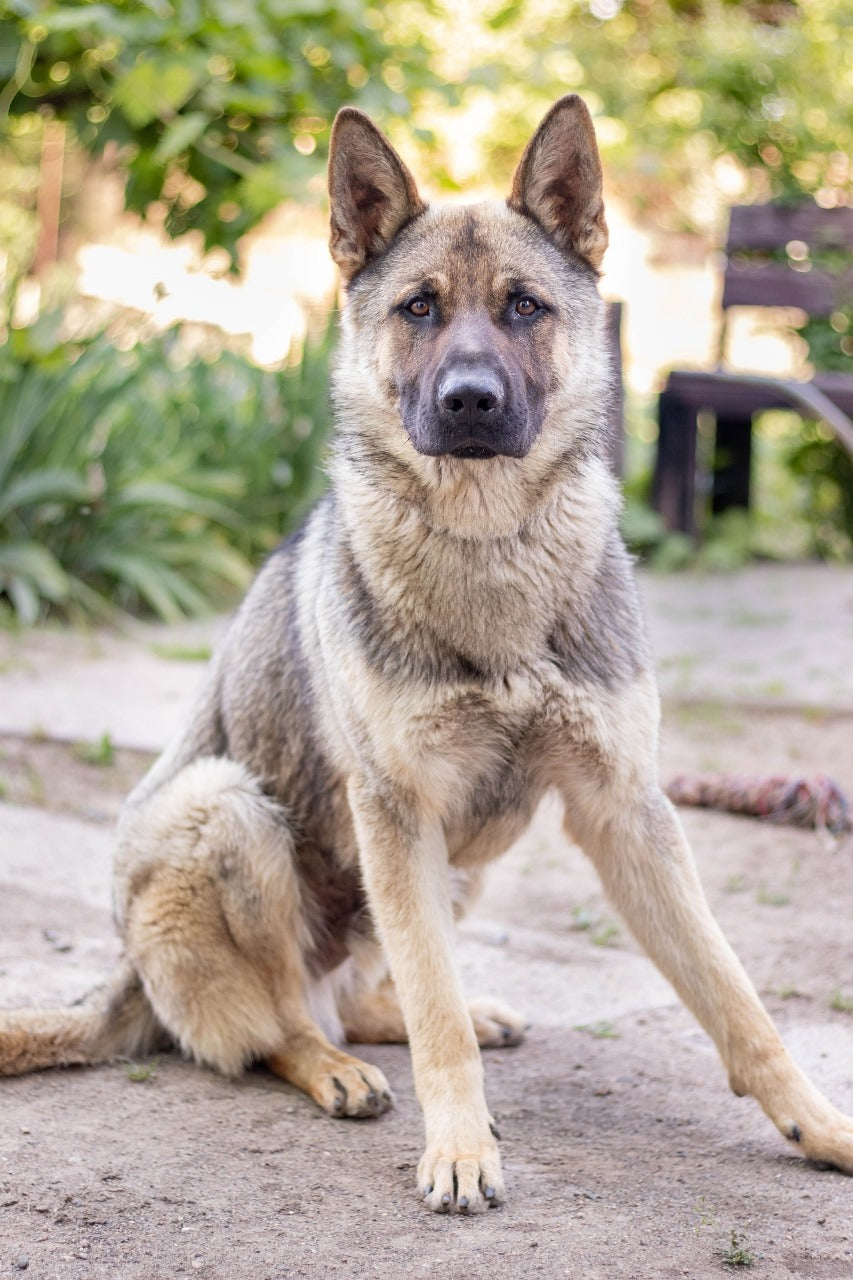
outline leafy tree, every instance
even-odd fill
[[[331,119],[342,102],[353,102],[374,113],[408,114],[410,96],[435,83],[425,48],[396,44],[383,9],[359,0],[112,0],[109,4],[75,0],[11,0],[0,55],[0,118],[50,113],[71,126],[80,145],[96,155],[112,144],[127,168],[127,207],[142,212],[155,200],[164,205],[166,230],[173,235],[198,228],[207,246],[222,245],[233,253],[237,239],[286,196],[304,192],[310,173],[322,167]]]
[[[690,227],[707,222],[709,196],[721,183],[740,199],[797,198],[809,193],[832,205],[853,200],[853,10],[847,0],[604,0],[578,0],[557,6],[545,0],[508,0],[486,18],[493,40],[491,86],[500,90],[501,109],[490,127],[493,166],[501,166],[517,148],[533,121],[558,92],[581,91],[596,113],[609,171],[636,206],[652,206],[663,222]],[[516,87],[506,92],[509,67],[515,70]]]
[[[311,175],[323,167],[332,115],[342,102],[355,102],[382,120],[400,116],[423,137],[456,132],[447,103],[483,104],[482,148],[489,177],[504,181],[532,127],[556,95],[577,89],[595,111],[610,176],[639,211],[650,208],[665,226],[707,226],[717,209],[721,185],[728,199],[817,195],[824,203],[850,202],[853,141],[853,13],[848,0],[531,0],[394,0],[378,5],[366,0],[61,0],[7,0],[4,38],[0,48],[0,122],[10,115],[9,130],[33,112],[52,113],[71,126],[81,146],[96,154],[111,144],[128,169],[127,204],[138,211],[159,200],[169,234],[199,228],[207,246],[224,245],[232,254],[238,238],[285,196],[304,195]],[[453,164],[436,149],[432,177],[452,183]]]

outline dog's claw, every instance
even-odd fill
[[[455,1158],[447,1152],[447,1148],[428,1149],[419,1165],[418,1184],[428,1208],[435,1212],[473,1216],[498,1202],[503,1192],[498,1151],[490,1134],[481,1143],[475,1157],[470,1154],[475,1142],[470,1135],[464,1135],[459,1139],[457,1149],[466,1153]]]

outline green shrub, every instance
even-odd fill
[[[820,423],[805,421],[802,426],[801,441],[789,452],[788,463],[791,471],[804,482],[806,488],[811,542],[814,553],[824,559],[848,560],[853,558],[853,455]]]
[[[804,420],[800,439],[790,451],[787,460],[792,473],[804,482],[813,552],[822,558],[848,560],[853,556],[853,458],[845,446],[821,423]],[[853,307],[846,305],[827,317],[811,317],[796,330],[807,343],[809,360],[816,369],[849,373],[853,354]]]
[[[178,329],[122,352],[102,335],[79,343],[56,342],[47,320],[28,330],[13,331],[0,351],[0,603],[26,625],[52,610],[71,616],[106,615],[116,607],[169,621],[228,605],[250,579],[255,563],[294,523],[323,487],[322,463],[328,424],[327,391],[331,325],[318,340],[307,343],[301,361],[279,372],[262,371],[234,353],[224,350],[214,359],[190,358]]]

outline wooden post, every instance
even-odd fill
[[[665,390],[659,396],[659,436],[652,492],[652,506],[660,514],[669,530],[693,535],[695,531],[695,487],[697,423],[695,409],[675,394]]]
[[[57,261],[65,144],[65,125],[56,120],[45,120],[43,130],[37,200],[37,211],[39,231],[32,272],[37,276]]]

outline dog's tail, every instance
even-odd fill
[[[128,962],[123,962],[114,979],[76,1005],[53,1009],[0,1011],[0,1076],[13,1076],[58,1066],[99,1064],[120,1057],[142,1056],[163,1045],[166,1037],[148,1001],[137,973]]]

